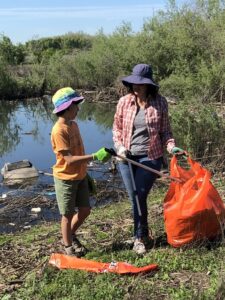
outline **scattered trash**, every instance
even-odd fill
[[[15,226],[15,223],[9,223],[10,226]]]
[[[1,170],[1,173],[4,179],[6,180],[11,179],[9,180],[23,179],[27,179],[31,178],[38,177],[38,172],[34,166],[32,166],[32,163],[27,160],[21,160],[23,161],[19,161],[11,163],[6,163]]]
[[[51,176],[53,176],[53,174],[48,172],[45,172],[41,170],[39,170],[38,173],[42,175]]]
[[[32,131],[30,132],[23,132],[24,135],[34,135],[34,132]]]
[[[35,212],[36,213],[41,212],[41,208],[39,207],[35,207],[37,208],[31,208],[31,212]]]
[[[143,267],[136,267],[126,262],[117,262],[105,263],[88,260],[57,253],[53,253],[50,258],[49,263],[54,266],[60,269],[76,269],[88,271],[98,273],[107,273],[128,274],[145,272],[149,272],[158,270],[158,266],[157,264],[153,264],[147,265]]]
[[[1,195],[2,200],[3,199],[7,197],[7,194],[5,193]]]
[[[24,229],[30,229],[31,227],[31,225],[27,225],[22,228]]]
[[[52,196],[56,194],[55,192],[44,192],[44,195],[48,196]]]
[[[32,211],[32,214],[30,216],[31,220],[34,220],[38,218],[38,213],[33,213]]]

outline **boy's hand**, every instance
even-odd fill
[[[103,162],[104,162],[108,161],[111,157],[110,153],[106,151],[104,147],[100,149],[97,152],[92,154],[93,158],[93,160],[97,160]]]

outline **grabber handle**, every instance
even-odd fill
[[[104,149],[113,156],[115,156],[127,162],[142,168],[158,175],[158,176],[166,178],[180,183],[184,183],[182,182],[184,181],[179,178],[170,176],[171,175],[167,175],[161,172],[149,167],[137,162],[126,157],[120,155],[116,153],[114,149],[112,148],[109,149],[107,148]]]

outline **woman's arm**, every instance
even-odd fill
[[[163,97],[161,97],[162,105],[162,117],[161,121],[160,134],[163,145],[166,145],[167,149],[167,150],[170,154],[172,149],[175,145],[175,141],[173,137],[169,119],[168,110],[168,104],[165,98]]]
[[[123,125],[123,96],[119,101],[117,105],[116,112],[114,116],[114,120],[112,134],[113,132],[113,138],[114,144],[116,149],[120,148],[123,144],[122,141],[123,141],[122,137]]]

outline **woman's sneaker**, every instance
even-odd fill
[[[146,248],[144,243],[138,240],[135,240],[133,248],[133,251],[140,255],[142,255],[146,253]]]

